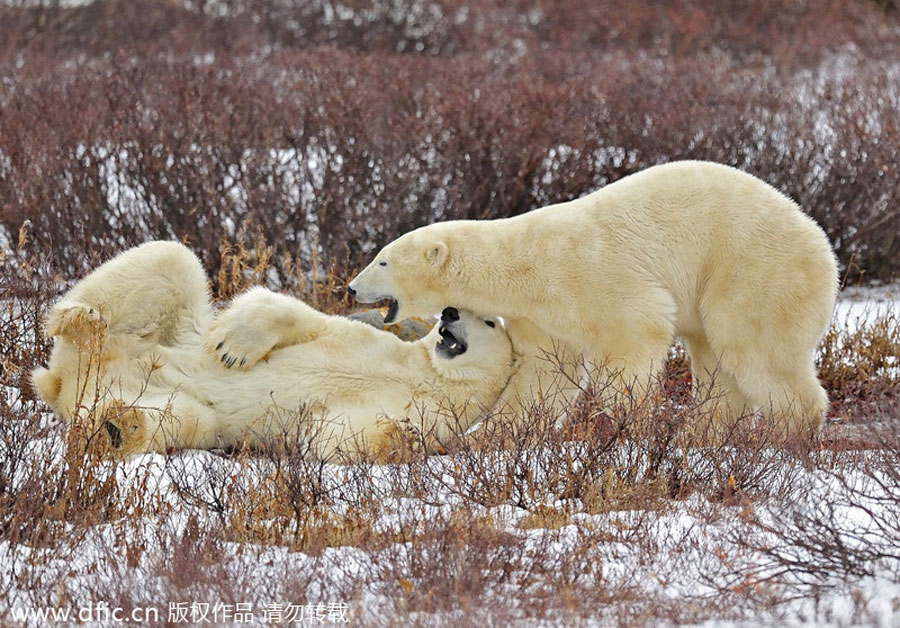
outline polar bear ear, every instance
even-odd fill
[[[437,267],[441,266],[447,260],[449,253],[448,247],[443,241],[439,241],[428,246],[425,254],[426,258],[431,265]]]

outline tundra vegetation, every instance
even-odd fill
[[[491,416],[476,432],[448,437],[442,456],[424,456],[415,435],[400,434],[386,466],[367,461],[341,465],[323,460],[298,437],[302,407],[267,449],[176,453],[116,462],[97,452],[98,434],[63,427],[34,397],[27,375],[48,357],[49,344],[37,333],[46,310],[68,285],[114,253],[149,239],[182,239],[203,258],[219,302],[259,283],[297,296],[329,314],[353,311],[343,287],[375,250],[411,228],[440,219],[502,217],[574,197],[657,162],[705,158],[741,167],[790,195],[823,226],[835,246],[846,286],[891,281],[900,270],[900,171],[895,164],[900,128],[900,15],[891,0],[857,2],[752,0],[723,11],[711,0],[642,3],[424,0],[322,2],[101,0],[80,4],[14,1],[0,5],[0,623],[14,623],[21,609],[80,607],[99,599],[126,610],[158,606],[162,625],[174,604],[252,604],[257,619],[275,605],[344,603],[350,620],[361,625],[594,621],[638,626],[718,620],[890,625],[900,614],[900,311],[888,304],[837,316],[816,357],[835,417],[817,442],[772,446],[772,435],[751,416],[736,421],[723,447],[704,447],[697,430],[710,406],[709,391],[691,391],[686,360],[677,345],[653,399],[609,408],[602,403],[605,381],[590,382],[565,427],[538,399],[521,422]]]

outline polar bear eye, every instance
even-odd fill
[[[379,264],[379,266],[383,266],[381,267],[387,266],[387,262],[385,261],[380,261]]]
[[[495,327],[495,323],[493,321],[487,320],[486,319],[485,324],[491,328],[493,328]]]

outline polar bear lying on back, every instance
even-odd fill
[[[813,355],[831,319],[838,283],[836,262],[825,234],[795,203],[764,182],[744,172],[720,164],[687,161],[652,167],[576,200],[538,209],[512,218],[487,221],[454,221],[426,226],[402,236],[384,248],[349,285],[359,302],[392,299],[388,320],[435,311],[448,304],[504,316],[516,351],[525,357],[506,394],[523,402],[533,395],[542,372],[540,353],[558,348],[618,374],[620,392],[641,392],[663,364],[675,335],[685,339],[696,383],[708,383],[712,375],[723,393],[726,409],[735,414],[757,409],[769,411],[785,429],[804,432],[821,424],[829,402],[817,378]]]
[[[339,449],[349,454],[377,449],[388,430],[411,425],[433,439],[444,439],[452,426],[465,429],[494,404],[513,372],[512,346],[503,327],[492,319],[447,307],[440,323],[422,340],[406,343],[390,333],[341,317],[325,315],[290,297],[256,288],[237,298],[229,308],[213,320],[205,274],[198,259],[184,246],[171,242],[154,242],[132,249],[97,268],[62,297],[49,313],[45,333],[56,338],[48,368],[35,368],[32,378],[40,397],[69,422],[77,416],[119,455],[186,447],[203,448],[259,442],[284,430],[284,417],[297,418],[301,404],[310,416],[316,446],[325,456]]]

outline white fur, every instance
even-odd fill
[[[687,161],[652,167],[573,201],[538,209],[516,217],[490,221],[454,221],[422,227],[391,242],[350,284],[361,301],[392,297],[399,302],[398,318],[435,311],[448,304],[506,317],[515,348],[529,358],[510,384],[519,396],[532,387],[540,352],[557,342],[568,355],[581,355],[620,374],[622,387],[641,390],[663,363],[675,335],[686,340],[696,382],[708,382],[713,371],[732,412],[769,408],[790,427],[817,426],[825,415],[828,400],[814,369],[814,352],[829,323],[837,290],[837,265],[826,235],[795,203],[761,180],[736,169],[709,162]]]
[[[292,298],[256,288],[244,294],[215,319],[211,313],[206,277],[198,259],[184,246],[171,242],[153,242],[130,250],[97,268],[62,297],[49,314],[44,333],[56,338],[48,367],[35,369],[32,380],[41,397],[66,419],[86,421],[99,438],[115,443],[109,423],[121,432],[121,444],[113,447],[121,455],[168,448],[226,446],[246,442],[256,443],[298,423],[298,408],[305,407],[317,448],[326,456],[339,448],[352,455],[359,445],[371,451],[388,430],[412,425],[438,441],[447,435],[451,423],[465,429],[495,403],[513,371],[512,347],[504,328],[465,311],[455,326],[465,335],[469,351],[450,360],[437,354],[438,328],[417,342],[405,342],[390,333],[341,317],[325,315]]]

